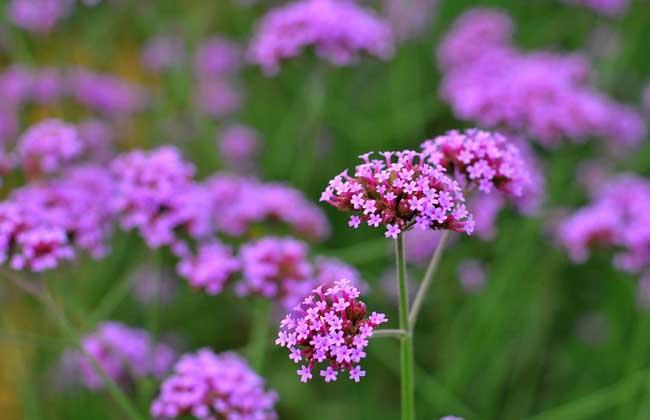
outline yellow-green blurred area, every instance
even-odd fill
[[[192,53],[206,36],[224,36],[246,48],[259,18],[282,1],[262,0],[251,6],[241,6],[234,0],[107,0],[92,8],[76,4],[70,15],[46,34],[32,34],[13,25],[4,12],[8,0],[0,0],[0,68],[18,63],[29,67],[86,68],[116,75],[146,88],[148,103],[142,111],[116,123],[115,147],[120,151],[174,144],[197,166],[199,179],[227,167],[216,146],[219,129],[229,122],[242,122],[258,131],[263,143],[257,175],[263,180],[288,182],[315,203],[330,178],[359,162],[357,156],[368,151],[417,148],[421,142],[453,128],[472,127],[471,122],[458,120],[439,96],[440,74],[433,51],[459,14],[475,6],[497,7],[508,13],[516,24],[515,41],[523,50],[585,51],[594,66],[593,84],[620,102],[641,107],[641,89],[650,78],[650,1],[632,0],[627,12],[619,17],[603,17],[586,8],[554,0],[440,0],[423,35],[398,45],[392,60],[362,59],[358,65],[336,69],[308,54],[285,63],[277,76],[267,77],[255,66],[245,66],[236,77],[244,96],[242,108],[226,119],[202,115],[194,101],[196,77],[191,68]],[[415,332],[417,418],[431,420],[452,414],[472,420],[650,420],[650,311],[637,306],[637,279],[612,268],[610,251],[597,252],[585,264],[575,265],[549,235],[557,215],[587,203],[588,196],[575,180],[579,163],[599,156],[597,140],[578,145],[567,142],[555,150],[537,149],[545,167],[547,194],[543,213],[530,218],[509,210],[499,216],[495,241],[461,238],[445,255]],[[144,263],[173,272],[169,254],[148,249],[136,234],[117,231],[109,255],[98,261],[83,257],[42,275],[57,302],[84,334],[93,330],[99,320],[110,319],[146,329],[155,324],[159,333],[177,336],[185,352],[208,346],[218,352],[246,347],[252,321],[251,301],[225,293],[214,297],[190,289],[184,279],[176,278],[176,298],[159,311],[136,301],[128,282]],[[68,386],[79,378],[67,378],[60,373],[60,357],[68,345],[41,304],[0,276],[0,420],[109,420],[126,418],[107,393]],[[376,340],[368,348],[367,375],[359,385],[345,379],[328,385],[318,379],[302,385],[285,350],[269,345],[263,376],[280,397],[277,407],[280,420],[398,419],[399,415],[399,344],[390,340]],[[326,208],[333,232],[326,242],[314,246],[314,252],[337,256],[358,268],[370,286],[365,303],[397,321],[396,303],[380,280],[394,265],[390,243],[379,229],[349,229],[346,215]],[[168,33],[184,38],[188,54],[187,63],[174,70],[157,75],[143,69],[140,48],[150,39]],[[89,113],[71,100],[49,105],[29,105],[20,114],[20,129],[49,116],[77,123]],[[313,97],[310,82],[317,73],[324,87],[322,122],[318,146],[312,151],[305,140]],[[466,293],[458,282],[457,267],[466,258],[481,260],[487,269],[486,287],[478,293]],[[650,175],[650,147],[647,140],[632,156],[612,163],[615,171]],[[129,391],[138,408],[146,414],[160,383],[145,380]],[[22,182],[20,176],[9,176],[2,185],[4,197]],[[408,270],[413,279],[420,278],[425,268],[414,264]],[[612,45],[593,40],[604,32]],[[361,2],[380,11],[380,1]]]

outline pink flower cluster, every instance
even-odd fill
[[[253,162],[254,158],[260,147],[260,142],[258,133],[250,127],[240,124],[233,124],[225,127],[219,134],[218,148],[224,164],[227,168],[238,173],[249,172],[254,170]]]
[[[29,176],[34,177],[44,174],[49,174],[60,170],[64,164],[68,163],[81,155],[83,147],[76,128],[72,125],[57,119],[50,119],[39,122],[27,130],[19,140],[17,147],[17,151],[24,170]]]
[[[611,99],[601,92],[587,85],[590,65],[582,57],[544,52],[524,53],[511,43],[512,24],[508,16],[498,11],[487,9],[475,9],[461,16],[441,44],[438,51],[438,59],[443,72],[441,91],[443,98],[450,102],[455,114],[460,118],[475,121],[482,126],[504,128],[516,133],[526,134],[548,147],[556,146],[564,138],[580,141],[592,136],[604,138],[618,146],[627,148],[638,145],[645,135],[646,126],[636,110]]]
[[[29,31],[41,33],[46,33],[53,29],[53,28],[58,21],[64,19],[69,13],[72,7],[73,2],[69,0],[11,0],[7,5],[7,15],[15,25]]]
[[[149,377],[159,378],[169,371],[176,357],[175,351],[167,345],[153,343],[149,333],[142,329],[132,328],[117,322],[103,322],[94,333],[84,337],[81,344],[84,352],[93,357],[95,361],[108,376],[116,382],[123,385],[132,385],[138,378]],[[95,390],[103,388],[104,384],[102,379],[86,356],[79,351],[75,350],[69,352],[64,356],[70,359],[73,365],[79,369],[82,383],[89,388]]]
[[[461,184],[488,194],[495,190],[499,190],[509,196],[521,197],[529,181],[529,175],[525,164],[517,148],[508,142],[504,136],[500,134],[472,129],[461,132],[454,130],[432,140],[425,141],[422,145],[423,151],[431,164],[445,168],[446,172],[454,175],[455,179],[461,180]]]
[[[263,223],[270,225],[277,224],[284,229],[289,229],[293,234],[312,240],[321,240],[328,236],[330,227],[326,217],[322,210],[308,201],[300,191],[279,183],[264,183],[254,178],[229,175],[215,175],[205,182],[210,195],[210,205],[214,210],[214,223],[217,231],[235,237],[241,237],[247,235],[254,226]]]
[[[146,97],[142,88],[126,81],[114,75],[94,72],[83,68],[79,68],[71,71],[68,75],[67,83],[74,99],[86,107],[111,117],[122,117],[131,115],[141,110],[146,104]]]
[[[358,213],[350,217],[349,225],[356,228],[364,221],[371,227],[386,226],[385,236],[395,238],[402,232],[415,226],[424,230],[448,229],[455,231],[464,231],[469,234],[473,231],[474,225],[473,217],[467,211],[464,203],[465,199],[458,183],[444,174],[444,168],[426,163],[425,155],[411,151],[381,152],[382,159],[370,159],[371,153],[360,156],[365,163],[357,165],[353,178],[347,174],[347,170],[334,178],[321,196],[321,200],[341,210]]]
[[[182,65],[186,55],[184,40],[178,36],[172,35],[161,35],[151,39],[143,46],[141,54],[141,61],[144,67],[149,71],[157,73],[176,68]]]
[[[112,231],[113,213],[107,204],[113,193],[113,185],[109,174],[101,168],[89,166],[74,169],[65,174],[62,178],[44,183],[28,185],[13,191],[9,198],[0,204],[0,263],[9,260],[11,267],[17,270],[25,270],[40,271],[55,268],[61,260],[71,259],[74,255],[74,248],[85,250],[98,259],[107,252],[106,239]]]
[[[303,363],[297,373],[304,383],[313,377],[312,371],[317,363],[325,363],[327,367],[319,372],[326,382],[336,381],[340,372],[347,372],[350,379],[359,382],[366,374],[359,364],[366,355],[364,350],[368,344],[368,339],[372,336],[375,327],[388,321],[384,314],[374,312],[366,318],[366,305],[358,299],[361,293],[346,279],[340,279],[332,284],[319,286],[284,318],[275,343],[282,347],[286,347],[290,352],[290,359],[297,364]]]
[[[159,396],[153,401],[150,411],[154,418],[165,419],[189,416],[202,420],[248,419],[265,420],[276,420],[278,416],[273,409],[278,397],[274,391],[266,391],[264,380],[259,376],[235,353],[214,354],[210,349],[202,349],[193,354],[184,354],[174,367],[174,373],[162,383]]]
[[[249,61],[263,68],[264,72],[270,75],[277,73],[282,60],[293,58],[301,54],[305,48],[312,46],[318,56],[337,66],[349,65],[355,62],[362,52],[384,59],[391,58],[393,51],[393,36],[389,25],[373,13],[360,7],[353,2],[337,0],[301,0],[273,10],[261,20],[248,52]]]
[[[563,221],[557,228],[557,238],[568,250],[573,260],[581,262],[587,259],[590,249],[596,247],[612,248],[618,251],[614,258],[614,264],[620,269],[633,274],[647,273],[650,266],[650,181],[633,175],[623,175],[606,182],[597,193],[591,204],[578,210]]]
[[[178,265],[177,270],[179,275],[187,279],[190,285],[194,288],[203,290],[210,295],[216,295],[221,293],[227,285],[241,269],[241,264],[238,258],[234,256],[231,248],[217,241],[212,241],[200,245],[195,255],[190,254],[182,258]]]

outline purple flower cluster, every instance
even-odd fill
[[[65,174],[62,178],[44,183],[28,185],[13,191],[9,198],[0,204],[0,262],[9,261],[13,269],[39,271],[55,268],[61,260],[71,259],[74,255],[74,247],[88,252],[94,257],[99,258],[107,253],[106,238],[111,234],[113,215],[110,208],[105,203],[112,197],[113,185],[109,174],[101,168],[89,166],[76,168]]]
[[[607,182],[597,193],[592,203],[578,210],[558,225],[557,237],[568,250],[573,260],[580,262],[587,259],[590,249],[596,247],[614,248],[618,251],[614,258],[614,264],[620,269],[633,274],[647,273],[650,262],[650,181],[633,175],[622,175]]]
[[[329,224],[322,210],[308,201],[300,191],[279,183],[263,183],[253,178],[228,175],[215,175],[205,182],[210,195],[210,205],[214,210],[213,214],[215,226],[218,231],[227,235],[238,237],[246,236],[254,226],[263,223],[269,224],[278,223],[285,228],[289,228],[292,234],[312,240],[322,240],[329,234]]]
[[[227,75],[236,73],[240,68],[242,64],[242,54],[239,45],[230,40],[219,37],[211,37],[202,41],[195,53],[194,60],[194,67],[197,74],[202,77],[221,77]]]
[[[441,89],[442,97],[450,102],[455,114],[461,118],[478,122],[482,126],[504,128],[516,133],[526,134],[548,147],[556,146],[564,137],[577,141],[593,136],[605,138],[618,146],[627,148],[638,145],[643,138],[646,127],[638,112],[632,108],[616,102],[600,92],[588,86],[589,64],[581,57],[574,55],[562,55],[548,52],[526,53],[519,51],[511,42],[512,23],[506,14],[488,9],[476,9],[468,12],[461,16],[439,47],[438,58],[444,74]]]
[[[432,140],[425,141],[422,145],[423,151],[430,163],[436,166],[442,166],[447,173],[454,174],[455,179],[461,180],[461,185],[477,189],[482,192],[488,194],[495,190],[499,190],[509,196],[520,197],[529,181],[529,175],[525,164],[517,148],[508,142],[504,136],[500,134],[472,129],[461,132],[454,130]]]
[[[112,117],[121,117],[128,116],[141,110],[146,105],[146,96],[140,87],[111,74],[99,73],[82,68],[78,68],[68,74],[68,86],[74,99],[88,108]]]
[[[619,16],[625,13],[628,7],[628,0],[562,0],[566,3],[589,8],[600,14],[608,16]]]
[[[176,357],[175,351],[167,345],[153,343],[149,333],[142,329],[132,328],[117,322],[103,322],[95,332],[83,338],[81,345],[85,353],[91,356],[103,371],[112,379],[121,385],[131,385],[136,380],[143,377],[151,377],[160,378],[169,371]],[[85,355],[78,351],[72,351],[66,356],[74,361],[80,371],[82,384],[93,390],[103,389],[104,382]]]
[[[50,119],[39,122],[27,130],[19,140],[17,150],[23,169],[31,177],[37,177],[42,174],[48,174],[58,171],[67,163],[80,156],[83,149],[76,127],[56,119]]]
[[[151,39],[143,46],[141,54],[141,61],[144,67],[149,71],[157,73],[176,68],[182,65],[186,55],[185,44],[182,38],[172,35],[162,35]]]
[[[444,174],[444,168],[426,163],[424,154],[408,151],[400,152],[381,152],[383,159],[370,159],[372,152],[361,156],[364,163],[356,166],[354,177],[347,175],[347,170],[334,178],[321,196],[322,200],[341,210],[355,212],[349,221],[349,225],[356,228],[364,221],[371,227],[386,226],[385,236],[395,238],[402,232],[408,230],[414,226],[424,230],[448,229],[454,231],[464,231],[469,234],[473,231],[474,223],[473,218],[466,209],[464,203],[465,199],[458,183]]]
[[[260,146],[260,142],[258,134],[253,129],[241,124],[227,125],[221,132],[218,143],[219,152],[225,165],[230,169],[237,172],[250,172],[253,168],[254,157]]]
[[[384,59],[391,58],[393,51],[393,36],[389,25],[373,13],[360,7],[353,2],[337,0],[301,0],[273,10],[261,20],[248,52],[249,61],[263,68],[264,72],[270,75],[277,73],[282,60],[293,58],[299,55],[308,47],[312,46],[318,56],[337,66],[349,65],[357,61],[360,54],[365,53]]]
[[[273,409],[278,397],[274,391],[266,391],[264,380],[259,376],[238,356],[231,352],[216,354],[208,349],[202,349],[193,354],[184,354],[174,367],[174,373],[162,383],[159,396],[153,401],[150,411],[153,418],[162,419],[182,417],[188,415],[201,420],[251,419],[262,420],[276,420],[278,416]]]
[[[281,302],[285,308],[291,308],[300,302],[300,300],[312,290],[314,286],[313,266],[308,259],[309,250],[307,244],[291,238],[266,237],[260,240],[246,244],[241,247],[240,254],[243,270],[243,278],[235,287],[236,293],[241,296],[258,295]]]
[[[275,343],[290,350],[290,359],[295,363],[303,363],[297,373],[304,383],[313,377],[312,371],[317,363],[325,363],[327,367],[319,372],[326,382],[336,381],[340,372],[347,372],[350,379],[359,382],[366,374],[359,364],[366,355],[364,351],[375,327],[388,321],[384,314],[374,312],[366,318],[366,305],[358,299],[361,293],[346,279],[339,279],[332,284],[319,286],[288,314],[284,317]]]
[[[241,264],[238,258],[234,256],[231,248],[216,241],[212,241],[200,245],[195,255],[187,255],[180,260],[177,269],[179,275],[187,279],[190,285],[194,288],[203,290],[210,295],[215,295],[221,293],[228,283],[241,270]]]
[[[401,41],[417,38],[429,28],[433,20],[434,15],[438,5],[439,0],[411,0],[407,5],[401,0],[382,0],[384,13],[390,25],[396,38]]]
[[[46,33],[52,30],[56,23],[60,20],[64,19],[69,14],[73,2],[70,0],[11,0],[7,5],[7,14],[11,21],[17,26],[29,31],[41,33]]]

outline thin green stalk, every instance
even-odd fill
[[[419,289],[416,296],[409,314],[409,324],[412,330],[415,326],[421,306],[430,286],[440,261],[448,237],[449,231],[444,230],[442,234],[435,252],[427,268]]]
[[[109,393],[116,402],[123,410],[129,419],[134,420],[145,420],[145,417],[140,414],[137,409],[130,400],[113,380],[106,373],[93,356],[86,351],[81,344],[82,338],[67,319],[64,313],[60,310],[46,287],[43,288],[42,301],[54,320],[67,337],[90,363],[95,372],[100,376]]]
[[[412,333],[409,323],[408,294],[406,272],[406,266],[403,235],[399,234],[396,240],[396,252],[397,276],[399,295],[399,323],[400,329],[410,332],[400,339],[401,355],[401,414],[402,420],[415,420],[414,391],[414,375],[413,377],[414,363]]]
[[[407,336],[408,334],[407,330],[397,329],[381,329],[373,331],[372,339],[383,338],[396,338],[401,339]]]
[[[269,318],[271,306],[269,299],[259,299],[253,306],[253,316],[248,351],[251,364],[254,370],[258,373],[262,372],[266,358],[270,336]]]

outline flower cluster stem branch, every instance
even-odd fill
[[[269,299],[258,299],[254,306],[251,333],[249,340],[249,358],[252,368],[260,375],[265,365],[266,354],[269,348],[270,331],[269,320],[271,305]]]
[[[373,332],[372,339],[383,338],[396,338],[401,339],[407,336],[408,334],[407,330],[397,329],[380,329]]]
[[[401,420],[415,420],[414,392],[414,379],[413,375],[414,369],[413,342],[412,334],[409,333],[400,338],[401,358]],[[397,278],[399,294],[399,325],[401,330],[410,332],[407,283],[406,272],[406,266],[403,235],[399,234],[396,240],[396,250]]]
[[[435,252],[427,268],[409,314],[409,325],[412,330],[416,323],[422,304],[430,286],[440,261],[450,231],[444,230],[442,234]]]

